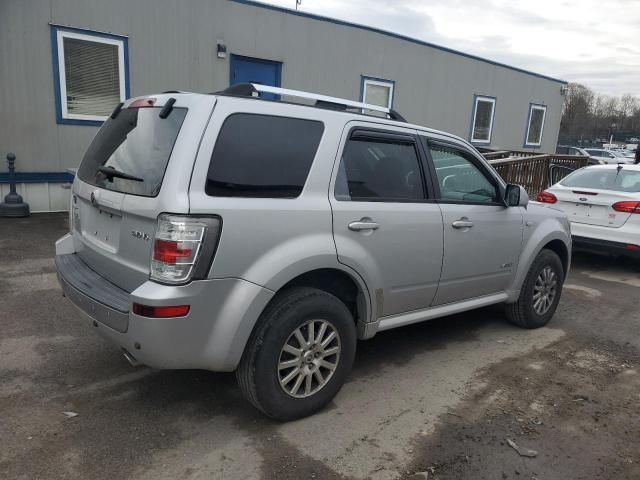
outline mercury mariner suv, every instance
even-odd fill
[[[378,332],[493,304],[505,304],[509,321],[530,329],[546,325],[556,310],[570,262],[571,242],[569,224],[563,212],[530,203],[523,187],[507,185],[471,144],[453,135],[407,123],[395,110],[315,94],[244,83],[213,95],[171,92],[129,100],[119,105],[101,127],[81,162],[72,189],[69,218],[70,232],[56,242],[56,269],[64,294],[87,316],[88,323],[118,346],[130,362],[158,368],[234,371],[246,399],[267,415],[284,421],[316,413],[336,395],[351,370],[358,340],[371,338]]]

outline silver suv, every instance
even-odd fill
[[[69,233],[56,242],[56,268],[64,293],[87,317],[96,330],[118,345],[130,363],[168,369],[202,369],[234,372],[247,399],[266,414],[277,419],[294,419],[316,412],[334,397],[350,373],[358,340],[372,338],[377,332],[492,304],[505,303],[508,318],[520,327],[533,328],[545,326],[555,312],[569,267],[571,247],[569,224],[563,213],[529,203],[524,188],[506,184],[469,143],[453,135],[406,123],[394,110],[314,94],[248,84],[210,95],[173,92],[129,100],[117,107],[98,132],[83,159],[72,187]]]

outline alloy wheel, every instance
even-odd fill
[[[295,398],[306,398],[316,393],[326,385],[333,375],[339,363],[341,350],[340,337],[337,330],[329,321],[320,319],[308,321],[294,330],[284,344],[279,356],[277,369],[280,386],[287,394]]]
[[[534,286],[533,303],[533,307],[536,313],[541,316],[547,313],[551,307],[555,299],[557,292],[557,276],[552,267],[546,265],[540,272],[537,278]]]

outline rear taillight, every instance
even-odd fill
[[[555,204],[557,201],[557,197],[553,194],[544,190],[537,195],[536,200],[537,201],[542,203]]]
[[[153,260],[171,265],[180,264],[192,264],[199,245],[190,243],[156,239],[154,242]]]
[[[623,213],[628,213],[632,214],[633,213],[640,214],[640,202],[636,201],[621,201],[616,203],[611,206],[615,211]]]
[[[150,278],[161,283],[181,284],[196,279],[206,278],[220,234],[220,219],[215,217],[198,217],[161,214],[158,218],[153,243]]]

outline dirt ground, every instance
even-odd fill
[[[59,291],[53,266],[53,241],[66,232],[66,216],[48,213],[21,220],[0,219],[0,250],[5,254],[0,265],[0,479],[308,479],[339,478],[378,479],[640,479],[640,264],[628,260],[577,254],[557,314],[547,328],[527,332],[507,324],[500,308],[490,308],[385,332],[359,345],[353,375],[331,405],[317,416],[282,425],[264,418],[242,399],[233,375],[196,371],[163,371],[129,367],[116,347],[96,335]],[[510,443],[531,456],[522,457]],[[71,419],[64,412],[77,413]]]

